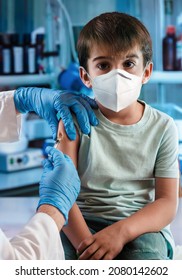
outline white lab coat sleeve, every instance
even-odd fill
[[[3,91],[5,92],[0,92],[0,142],[11,142],[18,141],[19,139],[20,130],[21,124],[21,114],[16,114],[16,111],[14,101],[14,91]]]
[[[64,259],[64,253],[59,232],[57,227],[55,223],[52,218],[48,215],[43,213],[37,213],[29,222],[20,232],[19,234],[14,237],[10,240],[9,240],[0,229],[0,259],[5,260],[57,260]]]

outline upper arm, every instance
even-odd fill
[[[64,126],[62,120],[60,120],[59,123],[57,135],[58,140],[59,139],[61,139],[59,144],[57,148],[65,154],[69,156],[72,160],[76,168],[77,168],[77,158],[78,153],[79,139],[78,131],[77,133],[76,140],[72,140],[72,142],[68,137],[64,128]]]
[[[171,211],[172,216],[173,214],[175,215],[178,203],[179,185],[179,179],[177,178],[163,178],[160,177],[156,178],[155,191],[155,200],[162,199],[166,201],[168,203],[166,204],[169,211],[170,209]]]

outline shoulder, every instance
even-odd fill
[[[154,121],[158,121],[159,123],[172,125],[172,126],[174,125],[175,127],[175,123],[174,120],[171,115],[172,114],[168,114],[168,110],[165,111],[165,107],[158,105],[150,105],[146,104],[147,109],[150,110],[151,116]]]
[[[150,110],[151,120],[152,124],[156,130],[161,132],[163,136],[169,136],[167,137],[174,141],[178,142],[178,129],[174,119],[169,115],[163,111],[160,110],[152,106],[148,105],[148,110]]]

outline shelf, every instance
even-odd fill
[[[57,83],[57,75],[56,73],[53,73],[49,74],[45,74],[25,75],[16,75],[0,76],[0,85],[1,87],[6,86],[20,86],[27,85],[25,86],[34,85],[40,85],[45,84],[56,85]],[[168,84],[182,84],[182,71],[153,71],[152,75],[150,79],[149,83]]]
[[[150,79],[149,83],[168,84],[182,84],[182,71],[153,71],[152,75]]]
[[[22,75],[14,75],[0,76],[0,85],[1,87],[6,86],[22,86],[27,85],[25,86],[34,85],[40,85],[47,84],[52,85],[56,84],[57,80],[57,75],[54,73],[50,73],[52,74],[46,74]]]

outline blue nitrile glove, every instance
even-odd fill
[[[68,213],[75,201],[77,197],[80,190],[80,180],[76,169],[71,159],[66,155],[54,148],[50,146],[46,148],[46,152],[49,156],[49,159],[45,159],[43,163],[43,168],[44,166],[43,172],[40,183],[39,190],[40,199],[38,204],[38,208],[43,204],[48,204],[53,206],[57,208],[63,215],[67,222],[68,217]]]
[[[70,111],[74,112],[81,130],[83,133],[88,134],[90,133],[90,125],[97,125],[98,121],[91,107],[93,108],[97,108],[96,102],[83,94],[75,92],[62,91],[43,88],[30,87],[26,88],[23,87],[16,90],[14,96],[14,101],[16,109],[21,113],[25,113],[31,111],[33,111],[48,122],[52,130],[53,135],[53,139],[56,139],[57,130],[58,126],[58,121],[56,116],[58,112],[64,124],[66,132],[70,140],[75,140],[76,136],[76,132],[71,113]]]

